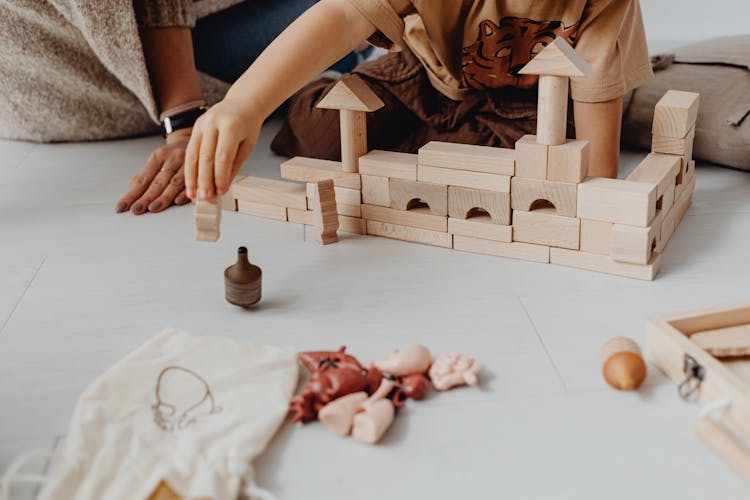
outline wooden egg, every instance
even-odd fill
[[[635,390],[643,383],[647,374],[647,368],[638,345],[634,340],[626,337],[615,337],[604,344],[601,349],[602,373],[605,380],[611,387],[620,390]]]

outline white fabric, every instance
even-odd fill
[[[289,400],[297,384],[297,367],[294,352],[277,347],[247,344],[228,339],[196,336],[172,329],[162,332],[102,374],[82,395],[75,409],[62,457],[56,464],[50,482],[43,490],[39,498],[53,500],[147,499],[163,478],[183,500],[207,498],[215,500],[235,500],[242,488],[253,489],[251,461],[263,451],[286,416]]]

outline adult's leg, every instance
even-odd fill
[[[223,81],[231,83],[235,81],[273,40],[290,24],[305,11],[317,2],[317,0],[248,0],[229,8],[198,20],[192,34],[197,69]],[[333,67],[342,73],[353,69],[360,60],[357,53],[351,53]]]

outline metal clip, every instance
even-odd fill
[[[678,387],[678,393],[682,399],[688,400],[699,388],[705,377],[705,368],[697,362],[693,357],[685,353],[683,367],[683,371],[686,377]]]

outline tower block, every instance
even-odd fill
[[[569,77],[589,75],[592,71],[590,67],[563,38],[558,37],[534,57],[519,73],[539,75],[538,92],[538,108],[536,141],[540,144],[551,146],[564,144],[566,140],[568,93]]]
[[[384,106],[383,102],[372,91],[358,75],[349,75],[342,78],[315,107],[323,109],[336,109],[340,111],[340,129],[342,169],[346,172],[359,172],[359,157],[368,152],[367,142],[366,113],[372,112]]]

